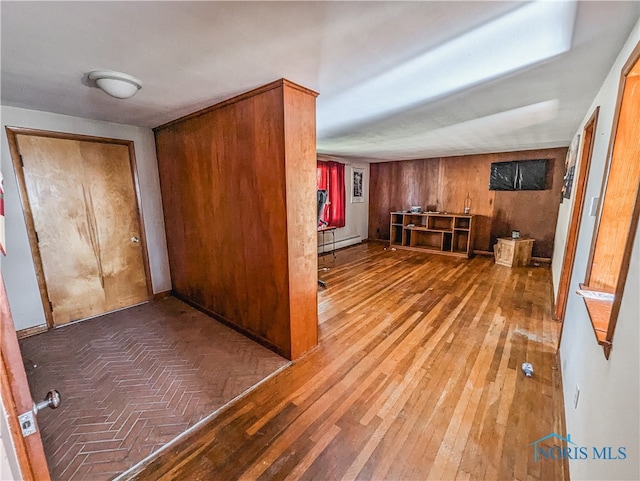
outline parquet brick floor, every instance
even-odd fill
[[[208,415],[286,364],[287,360],[174,298],[167,298],[50,331],[19,341],[32,394],[36,400],[41,400],[49,389],[59,389],[63,404],[56,410],[47,409],[39,413],[38,419],[51,475],[53,480],[107,480],[126,470]]]

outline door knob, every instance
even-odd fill
[[[131,242],[138,243],[140,242],[140,239],[138,237],[134,236],[132,237],[131,238]]]
[[[42,402],[34,403],[33,409],[18,416],[18,419],[23,437],[29,436],[37,432],[37,427],[35,417],[39,411],[48,407],[52,409],[55,409],[61,405],[61,394],[56,390],[50,390]]]
[[[44,400],[34,405],[34,413],[36,414],[43,409],[48,408],[55,409],[60,406],[61,402],[61,396],[58,390],[50,390],[45,397]]]

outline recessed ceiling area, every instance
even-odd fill
[[[381,161],[567,146],[640,14],[640,2],[479,2],[205,2],[1,2],[2,105],[26,108],[151,128],[282,77],[319,92],[317,103],[318,153]],[[87,72],[111,68],[138,77],[144,86],[132,99],[122,100],[109,97],[86,81]]]

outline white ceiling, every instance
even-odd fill
[[[640,15],[640,2],[566,2],[548,2],[544,5],[519,2],[306,2],[1,2],[1,104],[151,128],[282,77],[318,91],[318,152],[326,154],[375,160],[403,159],[567,146],[619,51]],[[142,79],[143,89],[130,100],[117,100],[86,84],[86,74],[97,68],[123,71]]]

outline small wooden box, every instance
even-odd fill
[[[532,247],[535,239],[521,238],[498,238],[498,242],[494,247],[495,263],[501,265],[513,267],[529,266],[531,259]]]

